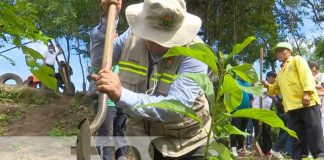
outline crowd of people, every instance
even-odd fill
[[[297,133],[298,139],[289,136],[285,131],[280,130],[273,146],[271,134],[271,127],[266,124],[261,124],[263,129],[259,129],[260,124],[258,121],[241,118],[240,123],[237,123],[237,118],[232,118],[232,124],[243,131],[247,131],[256,138],[256,136],[263,155],[270,157],[272,156],[280,159],[284,158],[283,154],[294,159],[301,159],[310,156],[314,158],[324,159],[323,128],[322,108],[324,84],[324,74],[319,72],[319,66],[314,62],[308,62],[302,57],[297,55],[293,55],[293,48],[291,44],[286,42],[279,42],[273,49],[278,59],[281,63],[278,73],[272,71],[267,73],[266,80],[261,82],[265,87],[262,91],[262,96],[256,97],[244,92],[241,105],[245,103],[245,108],[257,108],[261,107],[268,110],[274,110],[286,125],[291,129]],[[236,145],[235,139],[232,140],[233,135],[231,135],[231,150],[233,155],[236,156],[251,154],[252,148],[258,146],[253,146],[251,137],[247,137],[246,144],[243,140],[245,137],[234,135],[241,138],[239,145]],[[238,82],[242,85],[239,78]],[[251,98],[244,98],[244,96],[249,97]],[[242,108],[239,106],[237,110]],[[260,130],[261,134],[259,135]]]

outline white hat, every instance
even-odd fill
[[[277,48],[284,48],[289,49],[292,53],[293,49],[293,48],[291,44],[287,42],[281,42],[277,43],[277,44],[273,49],[274,52]]]
[[[200,18],[194,15],[190,14],[186,12],[186,5],[184,0],[144,0],[144,3],[137,4],[131,5],[126,8],[126,17],[129,25],[133,33],[137,36],[143,39],[155,42],[165,47],[182,46],[192,41],[197,35],[201,26],[201,22]]]

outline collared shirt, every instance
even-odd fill
[[[157,95],[148,95],[144,93],[136,93],[132,91],[122,88],[120,100],[121,103],[126,103],[128,108],[123,108],[124,111],[130,115],[133,116],[149,119],[164,122],[168,122],[178,120],[184,117],[173,112],[160,109],[153,107],[147,107],[136,109],[133,107],[140,105],[151,103],[159,102],[163,100],[178,100],[187,106],[192,106],[196,98],[201,90],[199,86],[192,80],[184,77],[181,77],[172,82],[167,96]],[[101,61],[103,50],[104,42],[105,20],[102,20],[100,24],[92,30],[90,32],[90,37],[92,45],[90,49],[91,55],[91,64],[94,66],[101,65]],[[203,73],[207,74],[207,65],[193,58],[187,57],[181,62],[178,70],[178,74],[191,73]],[[116,64],[119,60],[127,38],[131,30],[129,29],[114,40],[114,45],[113,64]],[[153,57],[153,59],[159,59],[159,57]]]
[[[285,108],[285,112],[296,109],[303,108],[302,99],[305,91],[311,92],[310,107],[317,104],[321,104],[315,88],[315,81],[310,69],[309,68],[306,60],[299,56],[290,56],[283,67],[282,67],[277,76],[276,80],[274,84],[269,84],[269,94],[272,95],[276,94],[281,93],[283,99],[283,103]]]

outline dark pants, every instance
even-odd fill
[[[287,113],[288,117],[288,127],[296,132],[299,139],[300,140],[294,139],[293,148],[293,158],[296,159],[303,159],[301,158],[308,155],[308,150],[309,150],[314,158],[320,157],[324,157],[324,149],[323,136],[323,132],[321,124],[321,116],[320,109],[319,105],[314,105],[316,106],[307,107],[290,111]]]
[[[252,149],[253,143],[253,123],[252,121],[254,120],[250,119],[249,118],[246,131],[251,135],[247,136],[246,140],[246,144],[248,148],[248,149]]]
[[[231,147],[237,147],[237,149],[240,149],[244,147],[244,136],[240,135],[230,135]],[[232,117],[231,124],[236,127],[242,131],[245,131],[247,127],[248,121],[248,119],[246,118],[233,118]]]
[[[116,116],[115,117],[113,123],[113,136],[115,137],[124,136],[124,134],[123,130],[124,130],[127,117],[127,115],[121,111],[123,110],[119,108],[117,108]],[[115,147],[115,159],[118,159],[118,157],[123,156],[127,157],[126,156],[126,146],[122,147],[116,149]]]
[[[54,65],[45,64],[47,65],[45,66],[51,67],[49,68],[53,69],[54,73],[55,72],[55,68]]]
[[[287,132],[282,129],[280,129],[278,137],[277,137],[275,145],[273,146],[273,150],[277,152],[283,151],[284,152],[289,156],[292,156],[292,146],[294,138],[289,135],[288,134]],[[287,125],[287,116],[284,112],[283,114],[279,114],[277,115],[281,118],[285,125]]]
[[[102,137],[107,137],[106,141],[109,137],[116,136],[124,136],[123,130],[124,128],[127,117],[128,116],[124,113],[123,113],[121,109],[118,109],[114,107],[108,107],[107,115],[103,123],[97,132],[97,136]],[[99,147],[98,148],[99,152],[102,152],[101,156],[103,160],[111,160],[112,158],[112,154],[113,152],[109,146],[101,146]],[[117,159],[121,156],[125,156],[126,158],[126,147],[122,147],[118,148],[115,148],[115,159]],[[97,112],[97,105],[95,102],[95,112]],[[114,142],[116,147],[117,145],[115,144],[119,142]],[[117,139],[113,139],[117,141],[118,141],[118,137]]]
[[[154,150],[154,160],[205,160],[206,158],[204,156],[204,152],[206,148],[205,146],[201,146],[203,147],[198,147],[198,148],[180,157],[175,158],[171,157],[164,157],[155,147]]]
[[[272,146],[271,135],[271,126],[270,126],[267,124],[263,123],[262,125],[262,129],[261,133],[262,132],[260,137],[258,141],[259,144],[263,152],[263,153],[267,153],[271,150]],[[253,120],[253,124],[255,132],[255,137],[257,137],[259,133],[259,121],[255,120]]]

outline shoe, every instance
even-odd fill
[[[253,153],[249,151],[248,151],[243,148],[242,148],[238,150],[237,151],[238,155],[241,156],[245,156],[250,155]]]
[[[284,159],[284,158],[281,154],[280,152],[277,152],[273,150],[270,150],[270,155],[271,153],[273,157],[277,159]]]
[[[236,147],[232,147],[231,149],[231,153],[232,153],[234,157],[238,157],[237,148]]]

